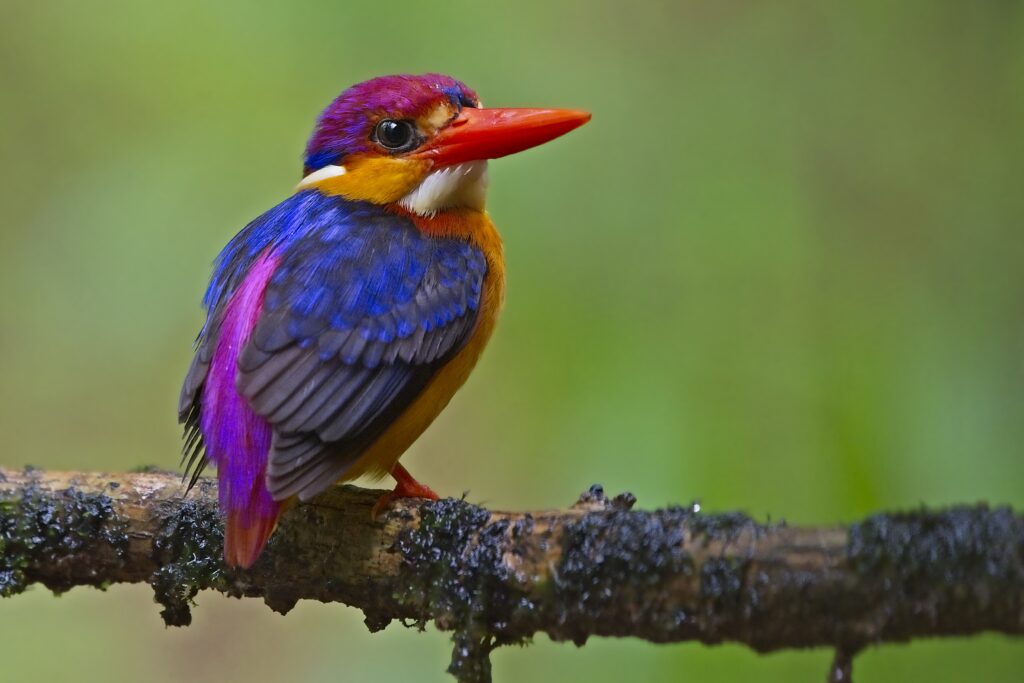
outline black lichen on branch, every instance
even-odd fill
[[[188,626],[191,622],[191,606],[199,590],[210,589],[226,590],[228,585],[222,560],[223,544],[222,525],[215,508],[190,500],[185,500],[173,510],[168,510],[165,520],[153,540],[154,559],[158,567],[150,578],[155,600],[164,607],[160,614],[168,626]]]
[[[856,574],[863,593],[861,600],[869,604],[895,604],[899,606],[888,614],[883,628],[852,636],[868,643],[884,635],[888,639],[909,638],[924,611],[933,622],[936,633],[955,634],[963,632],[964,626],[981,618],[1007,629],[1019,627],[1024,620],[1024,519],[1008,508],[990,509],[986,506],[961,507],[936,513],[926,510],[907,513],[875,515],[850,527],[847,548],[847,561]]]
[[[533,521],[527,516],[519,520],[493,519],[486,509],[459,500],[447,499],[426,506],[422,509],[418,525],[409,528],[399,535],[396,545],[402,556],[397,599],[415,612],[415,624],[421,628],[431,619],[442,629],[454,631],[453,657],[448,671],[461,681],[490,681],[490,652],[495,646],[525,641],[522,622],[532,621],[536,608],[529,595],[529,577],[514,577],[514,570],[504,557],[524,552],[516,542],[531,535]]]
[[[67,560],[76,554],[89,551],[123,558],[128,546],[123,524],[116,522],[112,500],[103,493],[81,491],[73,486],[55,495],[51,492],[43,492],[32,482],[24,487],[20,498],[0,500],[0,596],[7,597],[22,592],[31,582],[40,581],[57,594],[83,582],[103,589],[110,579],[98,573],[91,579],[66,572]],[[34,572],[36,567],[47,567],[45,575]]]
[[[604,510],[596,510],[565,524],[561,537],[561,560],[555,573],[552,605],[554,628],[549,631],[556,639],[569,640],[582,646],[590,635],[601,632],[593,627],[604,621],[611,623],[625,617],[619,609],[628,609],[662,622],[650,628],[669,637],[679,623],[688,617],[683,612],[666,615],[653,603],[658,598],[648,589],[665,581],[667,577],[691,575],[696,569],[685,547],[686,525],[695,515],[694,508],[678,507],[660,511],[656,516],[611,506]],[[624,602],[617,597],[625,585],[629,587],[630,599]]]

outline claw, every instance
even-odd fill
[[[420,483],[402,466],[396,463],[391,472],[396,481],[395,489],[380,497],[371,510],[371,517],[376,521],[395,501],[405,498],[416,498],[432,500],[439,500],[439,496],[430,488]]]

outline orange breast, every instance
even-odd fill
[[[488,267],[483,283],[477,322],[465,346],[445,365],[436,373],[424,390],[363,454],[343,480],[347,481],[365,475],[380,477],[388,473],[401,456],[436,418],[467,379],[480,357],[493,331],[504,300],[505,271],[501,239],[486,212],[473,210],[446,211],[431,218],[409,215],[423,232],[441,237],[456,237],[469,240],[485,254]]]

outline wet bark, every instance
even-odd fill
[[[168,625],[188,625],[192,600],[199,590],[212,589],[234,596],[262,597],[269,607],[284,614],[301,598],[343,603],[363,609],[369,629],[378,630],[395,620],[452,631],[455,645],[450,671],[459,681],[490,681],[489,652],[498,645],[524,642],[538,632],[582,645],[591,636],[632,636],[656,642],[741,642],[758,651],[825,646],[838,652],[828,680],[849,681],[855,652],[868,645],[929,636],[966,635],[989,631],[1024,634],[1024,518],[1009,509],[977,506],[876,515],[849,526],[810,528],[760,524],[740,513],[704,514],[695,505],[637,512],[628,493],[609,499],[595,486],[569,509],[518,513],[490,511],[461,500],[401,503],[377,522],[369,514],[381,492],[343,486],[287,511],[266,552],[250,571],[227,570],[221,563],[222,530],[216,509],[216,484],[203,479],[186,498],[178,474],[154,471],[123,474],[0,470],[0,594],[10,596],[37,581],[58,592],[80,585],[144,582],[151,584]]]

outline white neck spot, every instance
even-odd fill
[[[329,178],[340,176],[345,174],[346,170],[344,166],[334,165],[327,165],[309,174],[302,179],[295,190],[301,190],[316,186],[320,182]]]
[[[417,187],[400,200],[399,204],[412,212],[425,216],[431,216],[444,209],[465,207],[483,210],[485,204],[487,184],[487,163],[484,159],[455,165],[431,172]]]

